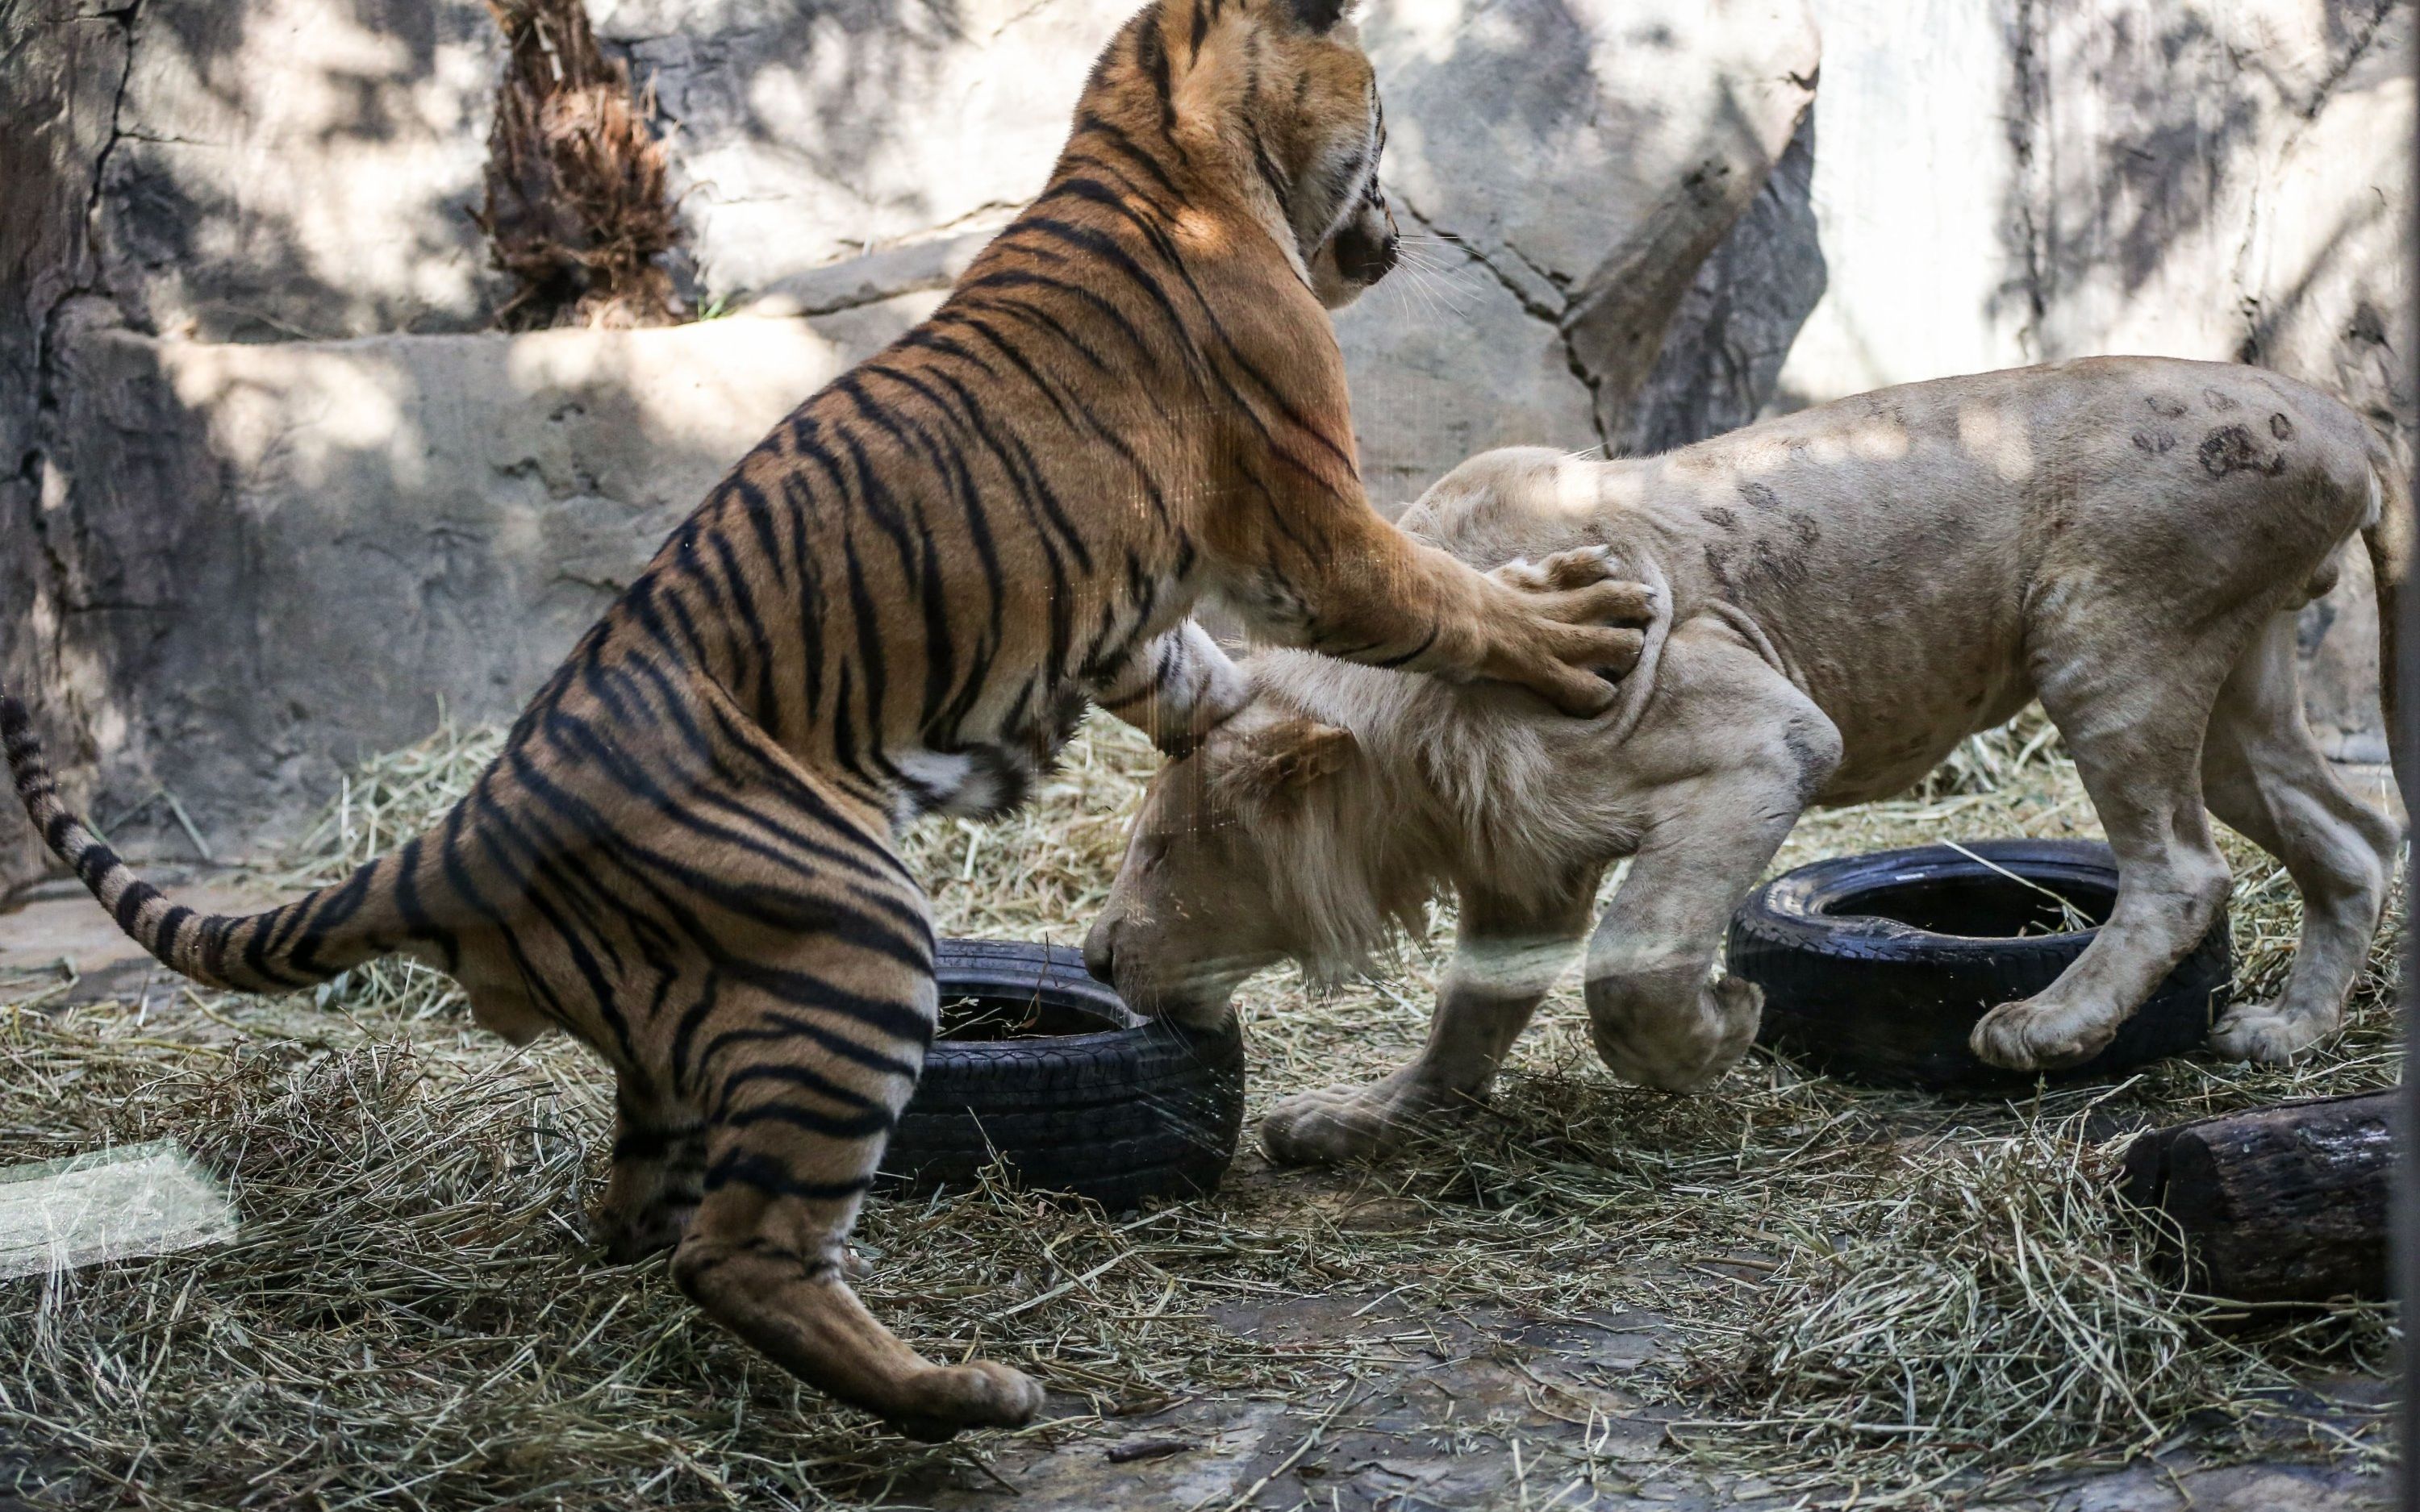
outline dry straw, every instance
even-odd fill
[[[1220,1392],[1281,1396],[1316,1418],[1340,1379],[1393,1357],[1375,1318],[1367,1336],[1266,1341],[1219,1327],[1221,1304],[1340,1290],[1422,1317],[1488,1306],[1566,1319],[1644,1307],[1673,1320],[1677,1349],[1621,1384],[1671,1419],[1666,1457],[1794,1488],[1855,1485],[1863,1505],[1928,1506],[2182,1442],[2208,1453],[2379,1454],[2367,1428],[2300,1421],[2293,1381],[2369,1365],[2386,1336],[2380,1310],[2353,1305],[2248,1323],[2170,1289],[2139,1228],[2102,1200],[2106,1173],[2129,1130],[2210,1111],[2392,1082],[2391,940],[2381,940],[2340,1041],[2290,1071],[2173,1062],[2121,1087],[1993,1105],[1857,1090],[1757,1057],[1704,1096],[1679,1099],[1616,1085],[1592,1059],[1575,993],[1553,998],[1487,1111],[1378,1168],[1342,1178],[1264,1172],[1251,1156],[1218,1198],[1119,1218],[1006,1188],[871,1205],[861,1233],[876,1309],[927,1350],[1010,1359],[1109,1415]],[[159,1508],[885,1506],[990,1483],[998,1437],[912,1446],[816,1399],[698,1318],[654,1264],[606,1269],[585,1246],[582,1210],[600,1183],[609,1097],[597,1069],[559,1039],[516,1052],[473,1032],[444,979],[391,964],[359,971],[314,1002],[181,995],[57,1011],[0,1010],[0,1162],[41,1160],[113,1143],[178,1138],[233,1188],[245,1227],[231,1247],[0,1284],[0,1468],[23,1457],[85,1499]],[[1153,757],[1133,736],[1095,721],[1032,810],[997,826],[929,824],[908,847],[948,932],[1076,940],[1103,895]],[[1780,861],[1940,839],[2090,833],[2091,812],[2055,744],[2039,724],[1973,743],[1915,799],[1814,817]],[[1430,940],[1388,978],[1315,999],[1274,975],[1245,994],[1256,1106],[1298,1088],[1373,1077],[1417,1045],[1450,920],[1440,909]],[[451,730],[363,768],[329,812],[288,880],[335,875],[437,814],[494,751],[493,733]],[[2291,891],[2268,859],[2233,841],[2235,931],[2245,991],[2274,989],[2298,923]],[[1588,1449],[1546,1439],[1524,1446],[1532,1472],[1596,1473]],[[1083,1418],[1025,1431],[1045,1440],[1099,1431]]]

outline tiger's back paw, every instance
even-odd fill
[[[902,1435],[923,1442],[943,1442],[969,1428],[1019,1427],[1031,1421],[1045,1404],[1045,1392],[1037,1382],[1014,1368],[990,1361],[976,1361],[963,1365],[932,1367],[907,1385],[906,1394],[912,1403],[891,1419]]]

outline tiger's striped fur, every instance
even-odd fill
[[[1523,595],[1393,532],[1361,494],[1340,355],[1322,304],[1342,302],[1392,264],[1392,230],[1375,176],[1384,131],[1371,69],[1335,0],[1156,0],[1100,55],[1047,190],[978,258],[931,319],[809,399],[728,473],[535,697],[473,791],[436,826],[338,885],[256,917],[210,918],[170,904],[61,805],[21,705],[0,702],[8,754],[36,825],[133,938],[194,980],[263,993],[307,986],[385,952],[410,952],[457,978],[481,1024],[518,1042],[551,1027],[579,1035],[616,1070],[620,1125],[599,1225],[617,1256],[674,1245],[676,1281],[707,1312],[810,1383],[923,1434],[1026,1420],[1042,1398],[1027,1377],[988,1362],[939,1367],[918,1357],[866,1313],[841,1275],[845,1239],[935,1029],[934,939],[923,897],[892,849],[894,831],[924,810],[992,814],[1015,804],[1065,740],[1089,696],[1178,750],[1242,699],[1233,668],[1186,614],[1202,594],[1221,594],[1270,639],[1376,663],[1528,683],[1575,714],[1599,709],[1637,655],[1640,592],[1621,584]]]

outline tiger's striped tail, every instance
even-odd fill
[[[346,881],[264,913],[243,916],[209,915],[172,903],[157,888],[145,881],[62,800],[23,702],[0,693],[0,735],[23,807],[49,848],[70,867],[126,933],[163,964],[202,985],[244,992],[277,993],[315,985],[404,944],[405,933],[394,886],[408,863],[399,854],[369,863]]]

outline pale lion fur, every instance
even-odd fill
[[[2344,792],[2302,722],[2292,612],[2334,580],[2339,548],[2357,535],[2369,547],[2388,634],[2410,552],[2409,490],[2391,454],[2340,401],[2257,368],[2112,358],[1892,389],[1761,424],[1662,457],[1597,463],[1535,448],[1489,453],[1456,468],[1402,517],[1406,531],[1530,587],[1614,567],[1651,585],[1655,612],[1638,669],[1606,716],[1564,719],[1522,694],[1269,651],[1246,663],[1254,695],[1240,715],[1156,782],[1088,951],[1140,1010],[1204,1017],[1252,970],[1290,955],[1327,977],[1357,970],[1448,887],[1462,899],[1461,942],[1427,1053],[1384,1084],[1298,1098],[1272,1115],[1267,1138],[1284,1158],[1338,1159],[1380,1149],[1405,1117],[1483,1089],[1505,1046],[1581,941],[1605,867],[1636,856],[1587,950],[1586,981],[1596,1046],[1621,1074],[1675,1089],[1703,1085],[1745,1050],[1761,1006],[1753,988],[1710,976],[1726,921],[1806,806],[1868,801],[1909,787],[1962,740],[2040,699],[2067,739],[2121,864],[2118,909],[2077,963],[2046,992],[1986,1014],[1974,1043],[1986,1059],[2024,1070],[2088,1059],[2214,918],[2227,883],[2204,807],[2281,857],[2305,901],[2304,937],[2277,1002],[2236,1005],[2212,1033],[2223,1054],[2273,1061],[2296,1055],[2332,1029],[2381,911],[2400,827]]]

